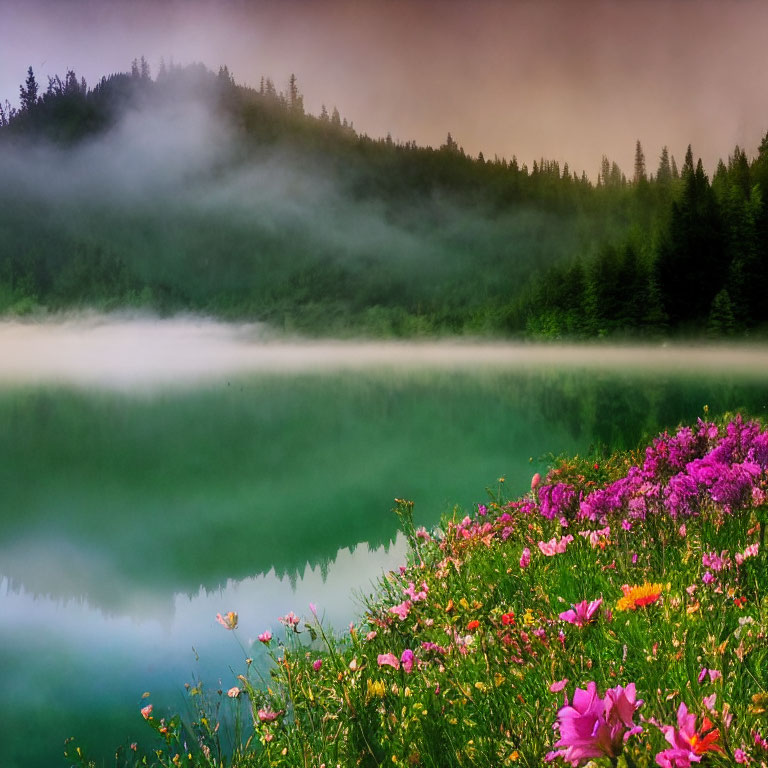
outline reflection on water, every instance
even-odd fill
[[[195,595],[174,595],[167,605],[157,603],[154,595],[132,595],[132,614],[107,614],[82,599],[61,600],[33,595],[22,587],[12,588],[7,579],[0,580],[0,603],[3,617],[0,627],[0,672],[5,696],[0,701],[0,719],[14,728],[2,747],[3,767],[57,764],[62,753],[64,738],[78,732],[81,742],[105,756],[125,741],[147,736],[138,717],[142,691],[150,690],[156,707],[184,711],[182,683],[202,679],[212,686],[231,686],[244,667],[245,655],[238,641],[254,656],[260,652],[255,636],[269,627],[276,636],[281,635],[277,617],[292,609],[297,615],[309,616],[308,605],[312,600],[322,618],[333,626],[344,627],[356,614],[349,586],[369,587],[381,573],[404,562],[406,543],[400,534],[390,547],[343,549],[324,569],[308,564],[295,579],[277,577],[274,571],[226,584],[215,590],[200,589]],[[214,620],[217,612],[235,609],[241,614],[236,639]]]
[[[138,324],[139,335],[97,320],[83,337],[83,321],[51,331],[47,343],[39,326],[0,326],[0,408],[0,671],[7,694],[0,699],[0,720],[11,734],[0,751],[4,768],[56,765],[70,734],[105,758],[117,745],[146,735],[138,711],[143,690],[151,690],[156,710],[184,708],[183,684],[196,678],[229,686],[242,667],[244,651],[213,618],[220,610],[240,613],[238,636],[249,653],[252,639],[289,610],[305,614],[310,600],[325,610],[327,620],[341,630],[357,612],[351,593],[404,560],[404,546],[390,511],[395,495],[415,499],[417,522],[431,526],[456,503],[465,508],[485,499],[483,488],[504,475],[508,495],[522,494],[549,452],[583,452],[597,445],[629,447],[661,429],[697,418],[706,402],[713,412],[741,409],[750,414],[764,414],[768,392],[764,351],[657,351],[654,367],[631,351],[595,349],[586,368],[577,364],[585,350],[553,352],[553,348],[366,345],[280,345],[253,330],[206,323]]]

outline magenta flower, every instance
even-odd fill
[[[602,598],[599,598],[589,603],[585,600],[575,605],[569,610],[559,614],[560,619],[580,627],[584,626],[593,620],[602,602]]]
[[[598,695],[596,683],[592,681],[587,684],[586,690],[577,688],[574,693],[572,704],[562,707],[558,712],[557,726],[561,737],[555,746],[562,748],[547,755],[550,760],[559,755],[573,766],[578,766],[585,760],[603,757],[616,758],[621,752],[624,744],[631,735],[641,732],[642,728],[633,724],[633,715],[642,702],[636,699],[636,691],[633,683],[624,688],[620,686],[606,691],[604,699]]]
[[[258,635],[258,640],[263,643],[267,644],[271,641],[272,637],[271,631],[267,630],[266,631]]]
[[[379,654],[377,660],[380,667],[387,665],[392,667],[397,670],[400,668],[400,662],[394,654],[390,653],[384,654]]]
[[[519,564],[522,569],[527,568],[530,563],[531,555],[530,549],[527,546],[522,552]]]
[[[316,659],[312,664],[314,671],[319,671],[323,664],[322,659]]]
[[[407,649],[402,652],[400,662],[401,660],[402,667],[406,674],[410,674],[414,665],[414,655],[413,650]]]

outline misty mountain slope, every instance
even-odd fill
[[[536,310],[534,289],[546,269],[557,276],[577,259],[592,260],[609,243],[629,237],[647,241],[640,249],[645,260],[659,215],[655,191],[643,201],[625,184],[594,186],[543,160],[530,171],[513,163],[470,158],[450,139],[438,150],[360,136],[335,113],[318,118],[304,114],[299,91],[277,94],[269,82],[258,91],[235,85],[225,69],[217,76],[199,66],[173,69],[152,81],[147,73],[106,77],[93,90],[68,77],[69,88],[44,94],[0,129],[0,311],[23,312],[40,306],[55,310],[74,306],[143,307],[164,312],[186,310],[268,321],[281,328],[320,333],[414,334],[444,332],[520,333]]]

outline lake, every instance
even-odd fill
[[[256,654],[255,636],[268,628],[279,635],[278,617],[290,611],[307,616],[309,601],[341,632],[362,610],[358,596],[383,572],[405,561],[405,545],[391,510],[396,496],[415,500],[416,523],[432,527],[457,505],[464,512],[487,499],[486,486],[516,496],[526,491],[533,473],[544,469],[549,453],[585,452],[596,446],[633,447],[646,436],[709,412],[737,410],[760,416],[768,404],[768,352],[764,348],[596,347],[519,346],[463,342],[408,344],[280,340],[257,326],[230,326],[193,318],[168,319],[84,316],[36,323],[0,322],[0,674],[2,678],[0,763],[6,768],[63,765],[64,740],[72,735],[96,761],[114,765],[114,748],[136,740],[148,744],[149,731],[138,712],[150,690],[156,713],[185,710],[185,683],[202,680],[212,689],[233,686],[247,654]],[[241,615],[236,637],[216,623],[215,614],[233,610]]]

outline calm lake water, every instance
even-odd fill
[[[7,768],[63,765],[63,740],[72,735],[99,764],[114,765],[114,748],[136,740],[148,744],[149,731],[138,714],[147,690],[157,711],[185,711],[184,683],[202,679],[212,688],[232,686],[259,631],[280,632],[277,618],[291,610],[307,616],[310,600],[341,630],[362,611],[354,593],[367,590],[380,574],[404,561],[405,547],[391,510],[395,496],[414,499],[417,521],[430,527],[457,505],[467,510],[503,477],[508,495],[524,493],[534,472],[545,468],[548,453],[585,452],[593,446],[631,447],[646,436],[701,415],[705,403],[714,414],[728,409],[763,415],[768,405],[768,352],[757,349],[585,349],[462,345],[290,344],[267,339],[258,328],[237,328],[190,320],[162,321],[97,319],[56,324],[0,323],[0,674],[1,765]],[[238,611],[240,642],[215,622],[216,612]]]

